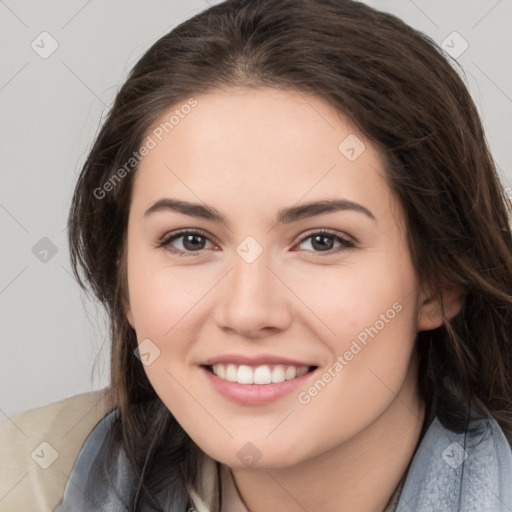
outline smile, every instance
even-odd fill
[[[219,364],[221,363],[206,367],[220,379],[235,383],[244,384],[253,384],[262,385],[274,383],[280,383],[287,380],[291,380],[306,374],[316,367],[284,365],[262,365],[256,366],[229,364]]]
[[[200,365],[199,367],[210,388],[229,400],[243,405],[256,406],[265,405],[278,400],[297,391],[301,386],[305,386],[308,381],[314,377],[318,370],[318,366],[297,366],[280,364],[251,366],[242,364],[224,363],[217,363],[213,365]],[[276,383],[271,379],[276,378]]]

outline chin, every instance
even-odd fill
[[[259,443],[243,442],[234,444],[233,450],[228,453],[225,451],[219,452],[215,450],[206,452],[214,459],[234,469],[259,469],[263,470],[270,469],[282,469],[304,462],[306,455],[288,447],[284,450],[278,450],[274,445],[267,443],[264,447],[264,443]]]

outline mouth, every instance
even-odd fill
[[[219,363],[214,365],[200,365],[206,370],[220,379],[232,383],[261,385],[276,384],[291,380],[297,379],[316,370],[318,366],[299,366],[276,364],[268,364],[253,366],[240,364],[225,364]]]

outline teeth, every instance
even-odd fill
[[[286,380],[285,374],[286,376],[286,374],[284,366],[280,365],[276,365],[272,371],[271,378],[273,383],[278,383],[282,382]]]
[[[231,364],[227,366],[226,371],[225,379],[231,382],[237,382],[237,369],[235,365]]]
[[[252,367],[247,365],[223,364],[217,364],[212,366],[213,373],[220,378],[226,380],[243,384],[256,384],[260,385],[274,383],[278,383],[299,377],[307,373],[309,366],[300,367],[281,365],[276,365],[272,367],[269,365],[263,365],[256,367]]]
[[[296,368],[292,366],[290,366],[286,369],[285,376],[286,380],[290,380],[296,377]]]

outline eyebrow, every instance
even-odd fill
[[[283,209],[279,211],[277,216],[276,225],[283,224],[289,224],[307,218],[313,217],[321,214],[339,211],[354,211],[365,215],[375,221],[376,219],[372,212],[362,205],[346,199],[327,199],[308,203]],[[227,226],[230,225],[225,218],[214,208],[206,205],[168,198],[164,198],[157,201],[143,214],[145,218],[156,212],[169,210],[178,212],[189,216],[208,220],[221,223]]]

